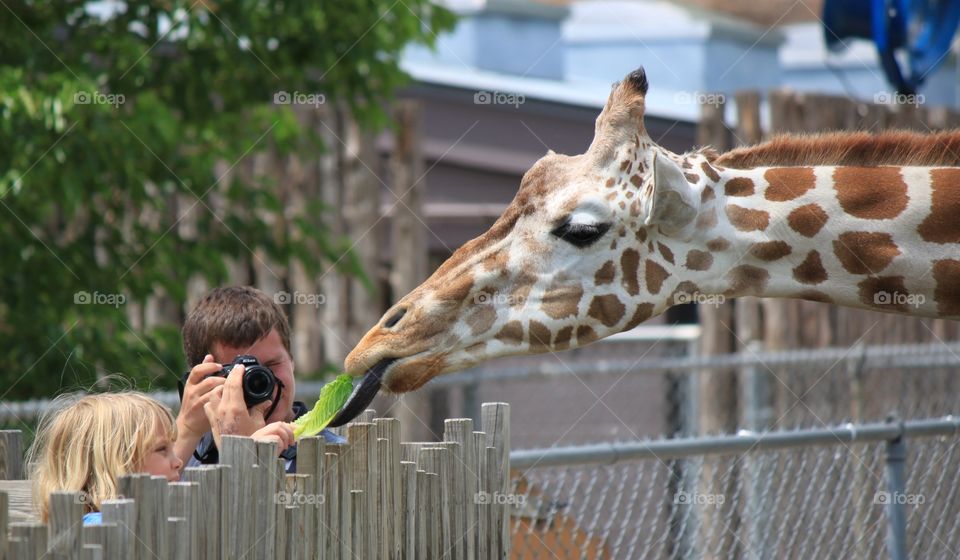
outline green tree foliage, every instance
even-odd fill
[[[365,126],[384,125],[383,103],[406,78],[397,65],[400,52],[409,43],[433,44],[436,33],[453,25],[451,13],[424,0],[366,0],[343,2],[234,1],[230,2],[54,2],[5,2],[0,10],[0,150],[0,345],[3,349],[0,400],[48,395],[63,387],[90,386],[100,374],[120,372],[133,378],[139,387],[170,386],[183,367],[177,324],[142,331],[128,318],[127,307],[159,292],[183,302],[188,278],[199,273],[215,284],[229,282],[222,256],[245,255],[257,247],[282,263],[299,258],[312,274],[336,261],[348,245],[307,220],[296,220],[281,233],[271,226],[271,216],[284,211],[267,178],[234,178],[224,185],[217,173],[266,147],[311,158],[320,148],[318,139],[301,128],[290,107],[272,102],[279,92],[324,95],[326,103],[345,103]],[[200,208],[193,235],[182,235],[180,218],[193,207]],[[233,212],[216,213],[217,199],[229,201]],[[346,258],[338,266],[359,274],[353,260]],[[323,209],[312,204],[304,213],[317,216]]]

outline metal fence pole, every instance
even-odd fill
[[[901,429],[901,435],[886,442],[886,475],[887,487],[889,494],[886,498],[886,508],[888,525],[887,544],[888,550],[891,560],[907,560],[906,545],[905,487],[904,475],[906,455],[905,435],[902,420],[899,424]]]

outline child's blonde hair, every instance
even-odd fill
[[[53,409],[41,419],[28,459],[33,483],[33,500],[42,522],[48,522],[50,493],[57,491],[80,491],[84,499],[84,513],[100,510],[102,501],[118,497],[118,480],[122,475],[137,472],[143,465],[157,434],[158,427],[172,439],[176,438],[176,425],[174,417],[167,407],[142,393],[131,391],[86,395],[64,395],[55,399]]]

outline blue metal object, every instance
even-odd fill
[[[887,78],[901,94],[914,94],[930,73],[946,58],[954,34],[960,22],[960,0],[825,0],[823,15],[825,39],[829,48],[836,50],[844,45],[843,39],[853,37],[868,39],[875,43]],[[901,62],[906,62],[906,68],[901,68]]]

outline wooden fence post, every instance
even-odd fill
[[[38,522],[18,522],[10,524],[10,545],[9,552],[6,558],[10,560],[28,559],[33,560],[47,557],[48,541],[48,526]]]
[[[462,534],[462,558],[469,560],[476,560],[476,513],[475,498],[478,473],[472,436],[473,428],[473,421],[468,417],[458,419],[450,419],[445,422],[444,441],[458,443],[456,450],[457,456],[454,462],[455,476],[455,484],[458,490],[454,495],[459,497],[459,516],[457,534]]]
[[[0,480],[23,480],[23,468],[22,464],[23,452],[22,434],[20,430],[0,430]]]
[[[136,558],[137,552],[137,545],[135,537],[137,533],[137,503],[132,499],[106,500],[100,505],[104,524],[114,524],[119,529],[108,536],[109,541],[107,545],[109,552],[115,551],[119,558]]]
[[[48,528],[48,551],[51,558],[55,560],[78,560],[80,547],[80,533],[82,525],[83,503],[80,492],[53,492],[50,496],[50,518]]]
[[[482,428],[486,435],[486,447],[496,449],[491,457],[488,453],[486,466],[491,477],[487,480],[493,484],[488,491],[491,495],[492,504],[491,536],[498,541],[499,558],[505,559],[510,557],[510,514],[506,498],[509,491],[510,408],[508,403],[485,403],[481,406]],[[500,503],[496,503],[495,494],[501,495]],[[494,464],[488,463],[492,459]]]

